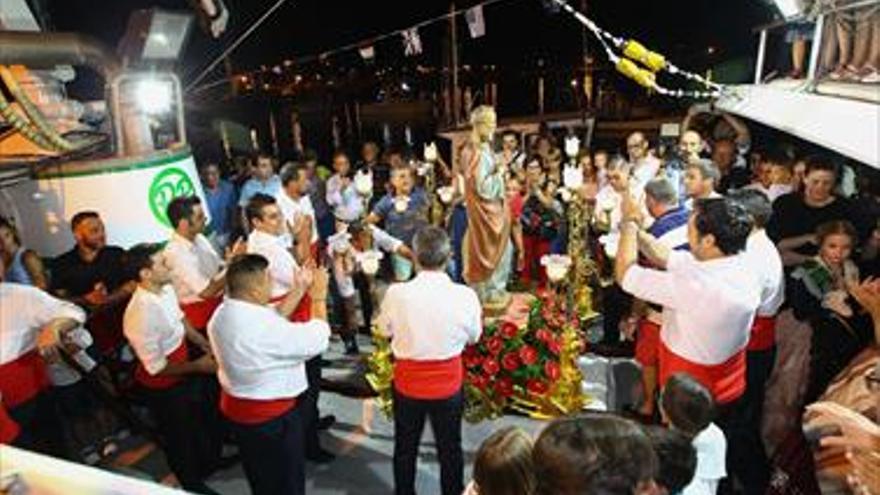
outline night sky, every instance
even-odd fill
[[[676,0],[669,2],[650,0],[588,0],[588,14],[602,26],[622,37],[633,36],[669,55],[681,66],[702,70],[711,63],[730,58],[753,55],[756,39],[750,29],[772,18],[773,11],[766,0]],[[231,56],[236,72],[282,62],[286,57],[313,54],[418,22],[448,12],[449,1],[421,0],[408,2],[319,0],[289,0]],[[464,23],[460,22],[461,58],[463,64],[495,64],[506,67],[533,68],[540,57],[550,65],[576,64],[581,50],[581,26],[567,13],[550,14],[540,0],[504,0],[485,8],[487,36],[476,40],[469,39]],[[87,32],[114,46],[122,35],[129,12],[135,9],[156,6],[172,9],[188,9],[185,0],[48,0],[48,8],[53,29]],[[220,40],[211,40],[198,28],[190,38],[180,70],[185,82],[196,74],[218,53],[267,9],[276,0],[225,0],[233,14],[230,27]],[[446,26],[439,23],[421,30],[425,52],[417,62],[438,66],[441,61],[441,40]],[[400,41],[396,38],[377,45],[377,65],[396,61],[401,55]],[[332,63],[348,66],[360,63],[356,51],[333,58]],[[479,2],[473,0],[462,1],[455,5],[463,9]],[[208,77],[209,81],[223,75],[219,69]],[[709,46],[717,48],[713,56],[705,53]]]

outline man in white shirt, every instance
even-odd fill
[[[139,361],[134,376],[156,421],[159,434],[162,438],[169,465],[182,487],[188,491],[211,494],[216,493],[203,482],[210,465],[216,459],[214,449],[217,445],[213,432],[206,431],[205,398],[200,392],[194,377],[213,374],[216,368],[207,339],[192,327],[181,310],[171,284],[171,274],[159,245],[141,244],[130,249],[126,255],[129,272],[137,275],[138,285],[126,309],[123,320],[124,334]],[[194,345],[204,352],[203,356],[195,360],[189,359],[188,344]]]
[[[701,158],[692,159],[685,164],[683,183],[686,196],[685,207],[689,210],[692,210],[694,201],[698,199],[709,199],[723,197],[716,190],[717,183],[720,178],[720,172],[717,167],[711,160]]]
[[[309,180],[307,172],[304,166],[294,163],[289,163],[282,168],[280,173],[282,188],[276,198],[279,206],[293,238],[295,248],[294,255],[301,265],[310,259],[320,262],[318,254],[318,244],[319,238],[315,213],[308,191]]]
[[[781,258],[775,245],[765,232],[765,227],[772,213],[772,203],[761,191],[745,189],[730,192],[729,197],[740,204],[746,209],[753,221],[753,228],[746,245],[745,256],[749,269],[758,277],[761,285],[761,300],[752,328],[747,351],[747,386],[745,396],[753,444],[752,469],[765,471],[762,475],[769,477],[769,464],[767,460],[761,434],[765,388],[774,366],[776,354],[775,337],[775,323],[776,315],[785,300],[784,272]]]
[[[171,272],[171,282],[179,300],[181,308],[192,326],[203,332],[211,315],[221,301],[224,282],[222,269],[224,262],[216,252],[208,239],[203,234],[207,221],[205,211],[197,195],[174,198],[167,207],[167,216],[174,231],[164,250],[164,258]],[[241,254],[245,247],[243,241],[239,238],[226,253],[227,259],[236,254]]]
[[[309,294],[300,291],[294,284],[294,275],[301,269],[293,255],[286,235],[287,227],[280,209],[274,197],[262,194],[255,194],[250,200],[245,210],[247,220],[252,229],[247,242],[247,252],[251,254],[259,254],[268,260],[268,271],[271,281],[270,303],[279,303],[293,291],[297,291],[301,298],[296,308],[290,315],[290,320],[294,322],[310,321],[312,304]],[[321,418],[318,409],[321,375],[320,356],[316,356],[305,363],[309,388],[302,398],[302,406],[306,436],[306,459],[318,463],[332,462],[334,456],[319,445],[318,429],[325,429],[335,422],[335,417],[331,415]]]
[[[74,304],[58,299],[35,287],[3,282],[5,266],[0,256],[0,406],[8,415],[0,413],[0,443],[10,442],[17,446],[61,457],[64,451],[61,421],[56,415],[54,404],[47,392],[50,386],[50,382],[45,363],[59,361],[59,347],[68,333],[84,324],[86,317],[85,312]]]
[[[461,352],[467,344],[477,342],[482,332],[481,307],[476,293],[469,287],[453,283],[445,272],[451,249],[447,234],[440,228],[431,226],[420,229],[413,241],[418,275],[411,281],[392,285],[385,295],[377,322],[377,332],[391,339],[391,349],[394,355],[394,415],[395,431],[394,464],[395,492],[399,495],[415,494],[415,478],[418,449],[426,418],[430,419],[437,446],[443,495],[459,495],[463,490],[463,458],[461,444],[461,423],[464,401],[462,389],[463,375]]]
[[[661,167],[661,161],[650,153],[650,148],[649,143],[642,132],[634,132],[628,136],[626,142],[627,152],[629,159],[634,186],[641,189],[650,181],[656,177]]]
[[[297,288],[289,293],[276,305],[270,304],[272,282],[269,273],[270,262],[262,255],[248,254],[231,261],[227,275],[227,297],[209,323],[208,332],[218,363],[218,377],[222,386],[220,409],[229,421],[238,440],[245,472],[252,492],[256,495],[285,495],[305,493],[305,465],[306,442],[302,399],[309,387],[305,363],[325,350],[328,346],[330,330],[326,320],[326,272],[308,269],[299,271],[292,276],[291,284]],[[315,319],[295,324],[288,319],[307,289],[311,291],[312,310]]]
[[[751,231],[751,218],[741,205],[723,198],[696,201],[688,226],[688,239],[691,252],[671,251],[647,234],[639,232],[637,203],[629,196],[624,196],[620,244],[615,262],[615,277],[624,290],[643,300],[664,306],[660,338],[658,383],[663,385],[672,373],[687,372],[710,390],[720,408],[718,423],[727,435],[730,445],[729,470],[740,479],[748,493],[763,493],[767,480],[756,478],[748,468],[751,442],[747,418],[741,400],[746,388],[746,348],[761,293],[760,283],[741,254]],[[636,262],[640,243],[652,263],[666,271],[638,266]]]

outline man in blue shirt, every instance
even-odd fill
[[[221,178],[219,166],[213,162],[207,162],[201,169],[201,177],[205,196],[210,216],[210,239],[219,252],[223,252],[228,242],[234,226],[235,218],[235,210],[237,203],[237,194],[234,185],[226,180]]]

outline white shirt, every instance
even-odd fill
[[[596,215],[601,215],[600,220],[604,222],[607,221],[609,226],[609,232],[599,237],[599,241],[604,247],[607,255],[614,258],[616,254],[620,236],[619,225],[622,219],[622,195],[618,192],[610,185],[606,185],[599,190],[596,197]],[[648,227],[653,223],[653,219],[647,209],[644,192],[644,183],[639,188],[636,183],[633,192],[636,196],[636,200],[640,205],[642,212],[642,217],[647,222],[644,227]]]
[[[394,284],[389,287],[382,303],[377,323],[380,334],[391,338],[391,348],[395,358],[427,361],[448,359],[459,355],[467,343],[476,343],[482,333],[481,306],[474,290],[464,285],[453,283],[445,273],[434,271],[422,271],[410,282]]]
[[[711,423],[695,437],[692,443],[697,455],[697,464],[694,477],[690,484],[683,488],[682,495],[715,495],[719,480],[726,477],[726,453],[727,447],[724,433],[713,423]]]
[[[82,324],[86,318],[85,312],[76,305],[56,298],[33,286],[2,282],[0,286],[0,364],[7,364],[30,352],[36,348],[37,336],[48,323],[57,318],[70,318]]]
[[[214,249],[209,240],[202,234],[198,234],[192,242],[175,232],[164,249],[164,256],[171,271],[172,283],[181,304],[187,304],[201,301],[199,294],[208,286],[211,281],[221,270],[223,266],[223,261]]]
[[[694,198],[689,197],[684,201],[684,206],[688,211],[693,210],[694,202]],[[724,196],[716,191],[712,190],[709,194],[705,199],[712,199],[723,198]]]
[[[158,295],[139,286],[134,292],[123,316],[123,332],[133,350],[148,374],[155,375],[162,371],[167,365],[167,357],[180,346],[185,336],[184,315],[179,306],[174,291],[170,285],[164,285]]]
[[[663,306],[661,341],[675,354],[692,362],[707,365],[721,364],[746,347],[756,309],[760,301],[760,289],[758,280],[741,255],[699,262],[688,252],[672,251],[669,255],[665,272],[634,265],[627,270],[621,286],[624,290],[640,299]]]
[[[633,185],[635,189],[644,189],[648,182],[649,182],[657,176],[661,166],[661,161],[653,155],[647,155],[632,165],[632,170],[631,174],[634,181]]]
[[[315,212],[310,197],[306,195],[301,196],[298,200],[290,197],[284,190],[281,190],[276,198],[280,210],[286,222],[290,225],[295,225],[297,219],[300,215],[304,215],[310,218],[311,230],[310,242],[314,243],[319,240]]]
[[[316,320],[300,323],[293,323],[284,318],[272,306],[263,306],[227,297],[209,321],[207,329],[213,353],[218,363],[218,379],[225,391],[233,396],[246,399],[267,400],[296,397],[308,388],[304,365],[305,361],[327,349],[329,341],[330,329],[326,321]]]
[[[268,270],[272,281],[271,297],[275,298],[283,296],[292,290],[294,272],[300,268],[289,250],[284,236],[277,236],[254,229],[249,235],[247,241],[247,253],[263,255],[269,262]]]
[[[766,230],[762,229],[751,234],[748,239],[744,255],[748,265],[758,278],[761,286],[761,303],[757,310],[757,316],[774,316],[778,311],[784,301],[785,294],[783,265],[778,251],[776,247],[766,234]]]

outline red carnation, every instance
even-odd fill
[[[512,339],[516,337],[519,333],[519,329],[515,323],[509,322],[504,322],[501,327],[500,332],[501,336],[507,339]]]
[[[553,354],[558,356],[561,351],[561,344],[559,340],[554,338],[550,338],[546,343],[548,350]]]
[[[503,339],[499,336],[495,335],[487,340],[486,345],[487,348],[492,355],[497,355],[503,349],[504,343]]]
[[[536,395],[543,395],[547,393],[549,389],[549,385],[545,381],[536,379],[531,379],[527,381],[526,388],[529,393]]]
[[[462,359],[464,364],[466,368],[473,368],[480,365],[482,359],[477,350],[472,346],[467,346],[465,350],[462,355]]]
[[[545,374],[549,380],[554,381],[558,380],[561,375],[561,370],[559,365],[557,362],[548,360],[545,364],[544,369]]]
[[[507,398],[513,395],[514,389],[514,385],[513,380],[509,377],[502,377],[496,381],[495,385],[495,389],[496,393],[502,397]]]
[[[487,358],[483,363],[482,367],[484,372],[489,376],[494,376],[500,371],[500,367],[497,360],[491,358]]]
[[[501,364],[504,369],[508,371],[513,371],[520,367],[520,361],[519,357],[516,352],[508,352],[503,356],[501,360]]]
[[[533,347],[528,345],[524,345],[519,351],[519,357],[524,365],[530,365],[534,364],[537,360],[539,356],[537,350]]]

